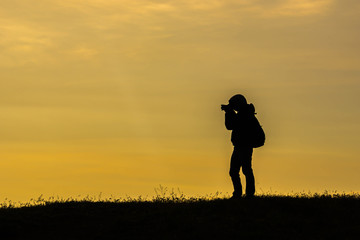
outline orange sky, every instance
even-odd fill
[[[104,196],[152,196],[155,188],[160,184],[169,188],[180,188],[186,195],[204,195],[218,191],[232,193],[232,186],[227,172],[231,153],[230,132],[225,129],[223,112],[219,108],[235,93],[243,93],[255,106],[267,136],[266,146],[255,150],[253,161],[257,192],[288,193],[292,191],[360,191],[360,151],[358,137],[360,133],[360,25],[360,3],[355,0],[281,0],[275,1],[221,0],[174,1],[130,0],[39,0],[35,1],[15,0],[2,0],[0,11],[0,110],[0,200],[7,198],[16,201],[25,201],[42,194],[46,196],[75,196],[98,195],[101,191]]]

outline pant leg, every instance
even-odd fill
[[[245,176],[246,180],[246,195],[249,196],[253,196],[255,192],[255,181],[252,166],[252,157],[253,149],[251,148],[245,148],[247,149],[243,149],[243,152],[241,160],[242,171]]]
[[[239,174],[241,165],[241,151],[237,148],[235,146],[231,157],[230,169],[229,173],[233,184],[234,189],[233,196],[241,196],[242,194],[242,187],[240,178]]]

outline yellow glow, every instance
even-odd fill
[[[3,0],[0,12],[0,110],[0,184],[1,191],[0,200],[5,198],[24,201],[42,194],[46,196],[72,196],[85,195],[123,196],[154,195],[153,189],[159,185],[178,188],[188,195],[232,192],[228,169],[231,152],[230,132],[226,131],[220,105],[237,93],[242,93],[255,105],[258,117],[268,137],[264,147],[255,150],[253,163],[258,193],[264,192],[319,191],[327,190],[360,191],[359,171],[360,99],[360,33],[358,28],[360,3],[353,1],[323,0],[319,1],[301,0],[259,1],[231,0],[163,1],[41,0],[37,1]]]

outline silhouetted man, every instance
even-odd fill
[[[248,104],[244,96],[239,94],[230,98],[228,105],[222,105],[221,109],[225,111],[225,125],[228,130],[232,130],[231,140],[234,148],[231,158],[230,169],[229,173],[233,184],[234,190],[232,198],[240,198],[242,195],[242,187],[239,174],[241,167],[246,179],[246,197],[252,197],[255,192],[255,182],[251,163],[252,159],[253,147],[250,140],[251,136],[251,129],[252,119],[255,113],[255,109],[252,104]]]

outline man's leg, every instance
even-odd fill
[[[253,172],[252,167],[252,156],[253,150],[252,148],[248,148],[243,150],[242,159],[241,158],[242,171],[246,178],[246,195],[249,196],[253,196],[255,192],[255,181]]]
[[[242,187],[240,178],[239,173],[241,165],[240,164],[240,152],[235,146],[231,157],[230,170],[230,172],[229,172],[233,185],[234,189],[233,196],[236,197],[240,197],[242,194]]]

